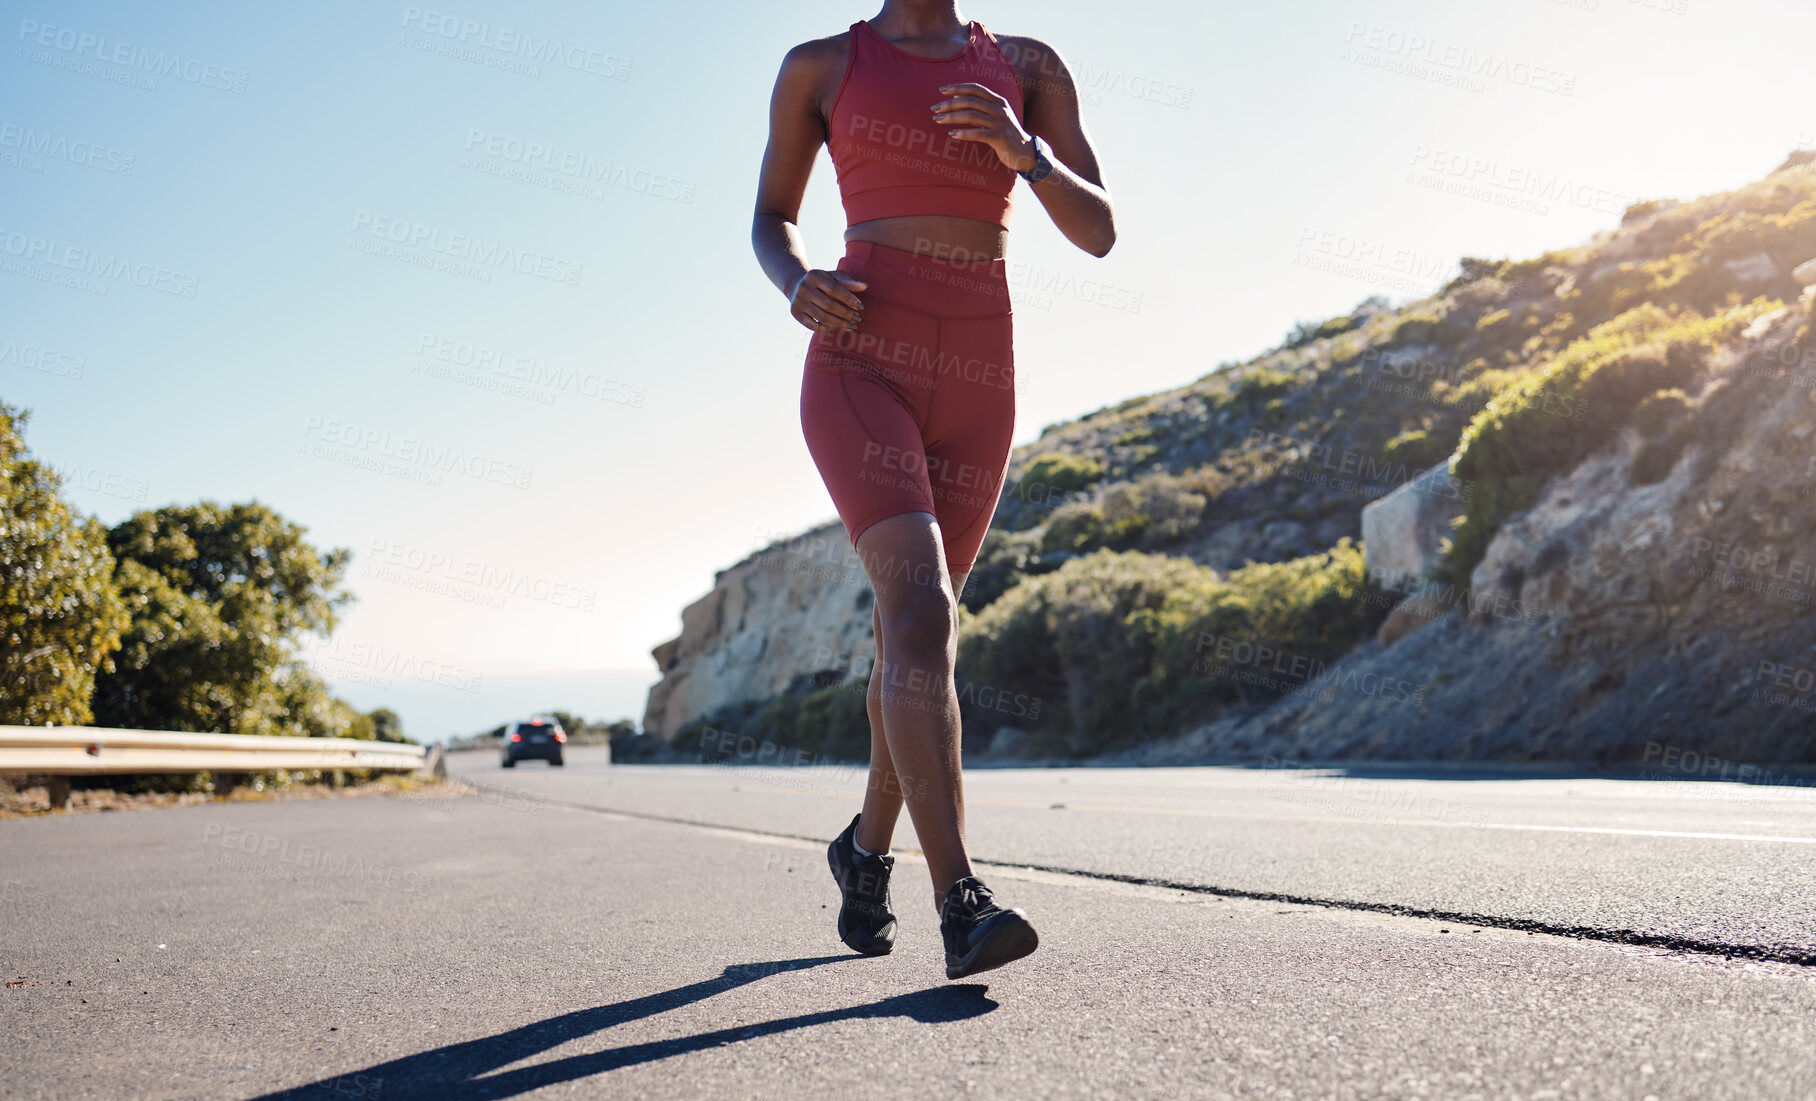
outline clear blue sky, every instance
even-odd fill
[[[456,5],[40,3],[10,6],[0,90],[0,397],[31,409],[33,450],[73,474],[69,497],[107,522],[161,503],[257,498],[307,527],[320,543],[354,548],[357,604],[315,662],[356,703],[394,703],[418,737],[478,729],[540,704],[639,717],[651,646],[677,633],[679,609],[763,539],[833,515],[798,432],[798,374],[805,338],[749,253],[749,217],[771,83],[786,48],[876,14],[873,4],[460,2]],[[1330,316],[1377,291],[1401,300],[1436,287],[1459,255],[1528,256],[1616,224],[1625,201],[1719,191],[1765,174],[1793,147],[1816,144],[1816,17],[1806,4],[1760,0],[1653,0],[1116,5],[1068,0],[1003,0],[960,8],[996,31],[1041,36],[1065,54],[1087,92],[1086,118],[1118,208],[1119,245],[1101,262],[1067,245],[1023,190],[1013,236],[1021,438],[1127,396],[1173,386],[1273,344],[1296,319]],[[833,265],[844,225],[824,155],[802,221],[815,264]],[[558,62],[517,53],[523,43],[556,45]]]

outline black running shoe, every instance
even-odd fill
[[[1020,909],[1002,909],[994,902],[991,891],[976,877],[965,877],[953,885],[941,909],[941,929],[946,951],[947,977],[953,979],[996,968],[1032,953],[1038,945],[1038,934]]]
[[[891,952],[896,932],[896,918],[891,909],[888,884],[895,857],[884,854],[860,855],[853,845],[860,814],[828,847],[829,867],[844,896],[836,927],[841,940],[853,950],[866,955],[879,955]]]

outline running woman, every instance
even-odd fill
[[[964,837],[959,714],[954,678],[958,601],[995,509],[1007,467],[1015,413],[1011,312],[1004,258],[1014,182],[1019,174],[1066,238],[1095,257],[1107,254],[1115,239],[1112,205],[1080,117],[1074,80],[1055,50],[1036,38],[994,35],[978,22],[960,20],[955,0],[885,0],[879,13],[839,34],[797,45],[784,58],[773,92],[752,233],[757,258],[800,324],[811,330],[799,404],[806,443],[873,587],[876,651],[867,698],[871,737],[870,779],[860,812],[829,847],[829,864],[844,896],[837,927],[844,944],[865,955],[891,952],[897,927],[889,896],[892,832],[905,801],[929,867],[951,979],[998,967],[1033,952],[1038,936],[1022,910],[1001,908],[969,864]],[[820,145],[830,148],[846,215],[845,254],[833,270],[810,268],[796,222]]]

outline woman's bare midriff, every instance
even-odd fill
[[[885,218],[859,223],[848,228],[844,235],[846,242],[865,241],[884,246],[956,261],[1000,259],[1005,256],[1008,231],[993,223],[960,217],[927,215]]]

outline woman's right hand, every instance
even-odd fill
[[[861,320],[862,304],[853,292],[867,289],[867,283],[848,273],[838,270],[813,269],[806,272],[796,283],[790,296],[790,310],[793,317],[804,326],[816,332],[831,333],[854,331]]]

